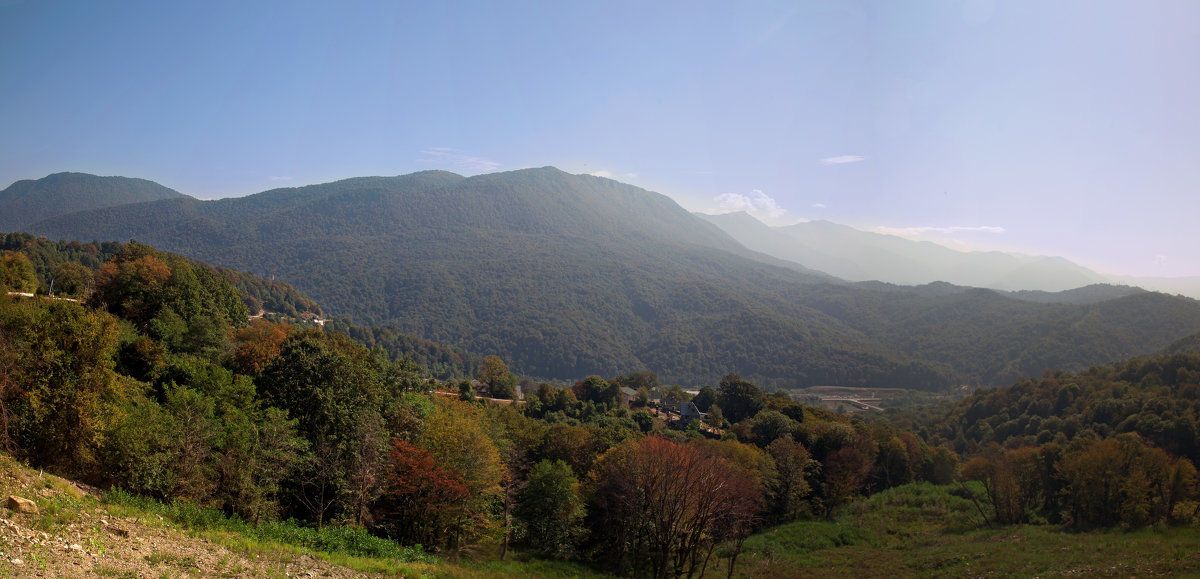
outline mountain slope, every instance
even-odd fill
[[[864,231],[826,221],[812,221],[784,227],[771,227],[744,213],[698,216],[716,225],[750,249],[852,281],[876,280],[903,285],[915,285],[942,281],[959,285],[1007,290],[1025,290],[1060,291],[1107,281],[1103,276],[1061,258],[1025,256],[996,252],[960,252],[929,242],[920,242]]]
[[[147,180],[121,177],[101,177],[87,174],[66,172],[53,174],[38,180],[24,180],[16,182],[0,192],[0,231],[26,230],[32,233],[41,233],[29,230],[31,225],[44,219],[80,211],[162,199],[187,197],[179,192]]]
[[[1084,306],[1062,305],[1049,316],[1045,305],[949,286],[933,289],[850,285],[819,274],[780,267],[663,196],[610,180],[544,168],[469,177],[434,171],[394,177],[366,177],[217,201],[177,199],[90,211],[44,221],[37,226],[51,235],[89,239],[134,239],[209,262],[282,278],[321,303],[327,313],[367,324],[392,324],[402,331],[479,354],[499,354],[522,374],[566,379],[653,369],[669,382],[710,383],[731,370],[768,387],[824,384],[932,387],[1006,379],[1013,371],[1041,373],[1040,361],[1054,360],[1072,369],[1107,361],[1111,353],[1150,352],[1200,328],[1200,307],[1191,300],[1174,303],[1159,295],[1135,305],[1143,316],[1126,319],[1098,317]],[[1031,335],[1054,335],[1061,327],[1064,337],[1047,344],[1027,339]],[[1093,319],[1113,340],[1092,335],[1087,319]],[[1076,340],[1101,341],[1093,347],[1075,348]],[[1172,312],[1167,324],[1157,324],[1162,312]]]

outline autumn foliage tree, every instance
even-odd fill
[[[374,529],[404,544],[420,544],[435,549],[450,545],[465,514],[466,503],[469,496],[468,485],[460,474],[439,464],[428,451],[407,441],[394,440],[389,457],[390,475],[384,492],[374,508]]]
[[[650,436],[635,444],[617,447],[604,456],[592,476],[594,520],[602,530],[619,530],[618,550],[611,554],[624,558],[623,564],[634,571],[644,570],[654,577],[690,577],[703,573],[716,546],[720,543],[746,536],[753,529],[762,501],[762,490],[758,484],[718,457],[706,452],[700,446],[676,443],[657,436]]]

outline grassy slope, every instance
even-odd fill
[[[517,553],[508,561],[497,561],[493,553],[473,553],[479,561],[446,561],[401,548],[373,545],[370,538],[351,532],[320,533],[282,523],[255,528],[185,503],[163,504],[118,493],[100,493],[44,473],[34,472],[0,454],[0,495],[18,494],[36,501],[40,514],[6,513],[0,528],[0,577],[33,575],[133,577],[192,576],[217,577],[315,575],[337,577],[382,576],[474,578],[604,577],[575,564],[527,559]],[[844,576],[849,577],[939,577],[1200,575],[1199,530],[1196,526],[1074,533],[1051,525],[987,528],[974,502],[953,493],[954,487],[937,487],[923,483],[890,490],[849,506],[831,521],[802,521],[769,529],[748,539],[735,574],[742,577]],[[710,565],[706,577],[725,577],[724,561]]]
[[[32,515],[0,509],[0,577],[44,576],[49,577],[281,577],[310,576],[333,577],[442,577],[465,578],[500,577],[599,577],[584,568],[567,563],[532,560],[468,562],[452,562],[369,536],[359,531],[327,527],[323,532],[286,523],[272,523],[256,527],[222,517],[219,512],[181,501],[167,504],[118,492],[104,492],[23,466],[8,455],[0,454],[0,500],[14,494],[35,501],[40,512]]]
[[[892,577],[922,576],[937,577],[1007,577],[1200,575],[1200,555],[1194,548],[1200,538],[1200,527],[1184,527],[1075,532],[1048,525],[1027,525],[987,529],[973,502],[950,493],[953,487],[937,487],[924,483],[888,490],[847,508],[833,521],[802,521],[774,528],[749,538],[738,566],[738,576],[771,577],[801,576]]]

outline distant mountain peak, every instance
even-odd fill
[[[927,241],[915,241],[898,236],[860,230],[850,226],[821,219],[772,228],[746,215],[700,216],[720,227],[749,249],[851,281],[872,281],[915,286],[941,281],[961,286],[972,286],[1003,290],[1029,290],[1060,291],[1105,281],[1106,277],[1059,257],[1031,257],[995,251],[983,252],[963,252]]]
[[[74,212],[173,198],[191,198],[179,192],[149,180],[134,178],[111,176],[107,177],[75,172],[60,172],[35,180],[20,180],[0,192],[0,231],[12,231],[23,230],[40,221]]]

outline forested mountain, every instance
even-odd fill
[[[998,384],[1051,367],[1074,370],[1122,357],[1153,352],[1200,328],[1200,305],[1190,300],[1151,293],[1081,305],[1037,303],[945,284],[908,288],[880,284],[856,285],[792,267],[748,249],[666,197],[611,180],[542,168],[470,177],[435,170],[396,177],[366,177],[217,201],[182,198],[77,213],[40,222],[36,229],[63,239],[134,239],[212,263],[285,279],[322,304],[326,312],[362,324],[391,324],[400,331],[477,354],[498,354],[524,375],[563,379],[653,370],[668,381],[702,385],[732,370],[766,386],[878,385],[938,388],[954,384]]]
[[[962,252],[929,242],[918,242],[895,236],[863,231],[844,225],[819,220],[772,228],[743,212],[718,215],[696,214],[716,225],[750,249],[800,264],[847,280],[860,281],[874,280],[905,285],[914,285],[942,281],[960,285],[1006,290],[1038,290],[1055,292],[1107,281],[1104,276],[1061,258],[1025,256],[999,252]]]
[[[975,454],[991,443],[1010,448],[1057,442],[1063,445],[1076,438],[1105,438],[1127,433],[1134,433],[1176,456],[1200,462],[1200,354],[1171,354],[1093,367],[1078,373],[1049,372],[1037,379],[1024,379],[1006,387],[981,392],[950,406],[897,412],[900,424],[911,426],[932,441],[949,443],[960,454]]]
[[[214,267],[139,243],[53,242],[23,234],[4,235],[0,277],[0,447],[33,467],[109,489],[105,500],[194,523],[193,530],[272,540],[360,557],[438,562],[428,553],[514,553],[512,558],[574,561],[607,573],[634,576],[704,576],[719,560],[726,576],[734,574],[744,539],[764,527],[861,513],[862,498],[917,481],[923,495],[954,493],[973,504],[971,526],[1050,521],[1076,530],[1195,524],[1199,355],[1165,356],[1021,382],[930,411],[889,415],[918,429],[889,424],[886,415],[846,416],[798,404],[784,392],[768,393],[734,373],[690,399],[708,415],[678,420],[649,400],[686,395],[677,386],[663,387],[652,371],[605,378],[594,374],[567,387],[539,384],[518,404],[478,398],[470,380],[439,385],[408,359],[394,360],[333,330],[248,319],[244,292],[233,284],[253,278],[219,273]],[[89,499],[60,500],[27,482],[9,486],[26,490],[55,517],[11,513],[21,525],[39,524],[51,538],[78,525],[74,512],[104,513]],[[83,292],[71,299],[8,294],[59,277],[60,266],[93,263],[84,257],[104,257]],[[908,292],[914,301],[934,293],[959,308],[986,309],[993,300],[1028,305],[985,290],[960,290],[944,284]],[[496,356],[487,356],[475,375],[492,396],[518,380]],[[1139,311],[1141,294],[1091,309],[1086,317],[1112,317],[1110,310]],[[384,349],[406,339],[375,327],[365,336]],[[73,559],[49,568],[87,570],[73,547],[47,556]],[[104,543],[91,541],[89,563],[103,555]],[[1052,317],[1065,305],[1046,304],[1040,314]],[[546,563],[532,562],[528,574],[541,575]],[[621,388],[636,387],[640,395],[627,400]]]
[[[39,180],[21,180],[0,191],[0,231],[26,230],[31,233],[41,233],[30,228],[32,224],[44,219],[73,212],[171,198],[181,198],[186,196],[174,190],[148,180],[122,177],[102,177],[88,174],[64,172],[50,175]]]
[[[1057,292],[1049,292],[1034,290],[1026,290],[1010,292],[1007,295],[1024,300],[1048,303],[1068,303],[1081,304],[1094,303],[1142,293],[1147,290],[1131,286],[1107,284],[1095,284],[1074,289]]]

